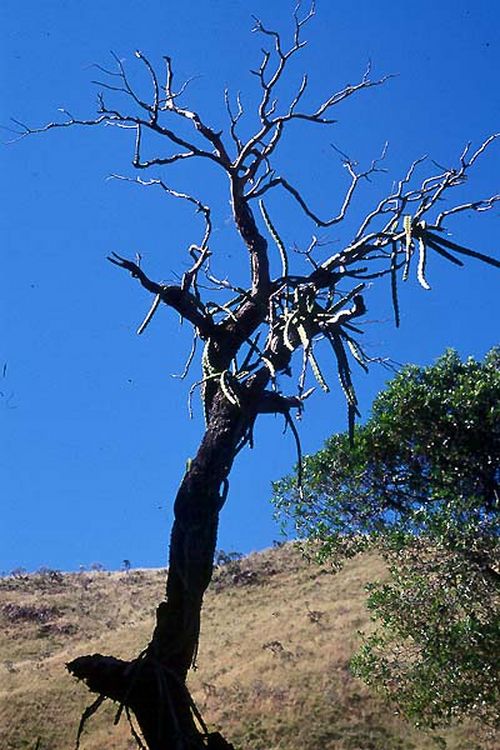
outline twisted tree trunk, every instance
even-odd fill
[[[191,462],[181,482],[174,504],[174,522],[170,543],[170,556],[165,599],[158,607],[154,632],[147,649],[133,661],[129,662],[98,654],[78,658],[68,665],[69,672],[85,681],[90,690],[118,702],[123,707],[133,710],[149,750],[184,750],[211,747],[230,747],[218,733],[208,734],[186,687],[186,677],[197,653],[203,597],[212,577],[219,515],[227,492],[227,478],[239,447],[243,444],[256,416],[251,399],[247,399],[245,410],[232,405],[219,392],[214,399],[210,421],[195,458]],[[264,382],[254,382],[253,398],[264,389]]]

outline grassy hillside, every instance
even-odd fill
[[[436,746],[428,736],[414,730],[349,674],[348,660],[356,644],[358,630],[370,627],[364,604],[364,583],[384,574],[382,562],[370,556],[353,561],[336,576],[305,561],[292,546],[252,555],[240,562],[219,567],[206,599],[197,670],[191,678],[195,699],[211,728],[223,727],[227,737],[241,750],[428,750]],[[0,749],[7,750],[67,750],[73,747],[80,714],[89,701],[89,692],[66,674],[64,664],[79,654],[99,652],[130,659],[147,644],[155,609],[164,589],[164,570],[135,570],[125,573],[38,574],[0,579]],[[135,746],[124,718],[117,727],[112,726],[116,706],[106,705],[88,723],[82,742],[82,750],[132,750]],[[499,745],[499,737],[480,736],[474,726],[446,732],[450,750],[492,750]]]

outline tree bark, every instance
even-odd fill
[[[203,597],[212,576],[217,537],[219,513],[224,502],[227,489],[227,478],[238,450],[255,418],[255,409],[243,409],[230,403],[219,391],[210,410],[210,421],[196,455],[183,477],[174,504],[174,522],[171,536],[165,600],[158,607],[152,640],[143,654],[131,662],[97,654],[81,657],[68,664],[69,671],[75,676],[84,680],[91,691],[106,696],[133,711],[149,750],[197,750],[208,747],[227,748],[232,747],[217,733],[208,734],[195,720],[196,710],[186,686],[186,677],[197,653]],[[260,393],[264,384],[255,382],[256,390]]]

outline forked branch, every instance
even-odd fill
[[[204,305],[192,293],[178,285],[165,285],[152,281],[144,272],[137,263],[124,258],[114,252],[107,258],[111,263],[128,271],[133,278],[137,278],[144,288],[159,298],[162,302],[176,310],[179,314],[197,328],[202,338],[207,338],[215,333],[215,325],[212,318],[206,310]]]

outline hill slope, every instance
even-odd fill
[[[364,606],[364,583],[384,575],[383,564],[375,557],[359,558],[335,575],[306,562],[292,546],[273,549],[218,568],[206,598],[197,670],[191,678],[195,699],[211,728],[223,727],[225,734],[241,750],[429,750],[436,746],[430,738],[409,726],[348,673],[348,660],[357,643],[357,631],[370,626]],[[164,570],[135,570],[125,573],[38,574],[0,579],[0,749],[5,750],[67,750],[74,745],[80,714],[90,701],[88,691],[65,673],[64,663],[83,653],[102,652],[130,659],[147,645],[156,606],[164,590]],[[112,725],[116,708],[107,703],[88,723],[82,739],[82,750],[131,750],[136,746],[123,717],[117,728]],[[500,737],[480,736],[473,726],[445,732],[450,750],[494,750]]]

